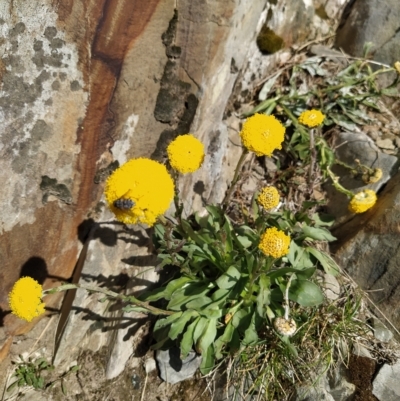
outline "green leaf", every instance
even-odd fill
[[[253,313],[249,327],[245,330],[244,335],[242,342],[245,345],[250,345],[255,344],[258,340],[258,336],[255,324],[255,319],[256,315],[257,314]]]
[[[328,226],[326,227],[332,226],[335,220],[332,215],[327,214],[319,213],[316,213],[312,214],[311,218],[314,222],[315,225],[319,227],[324,226]]]
[[[230,223],[227,217],[226,220],[223,226],[223,230],[220,232],[223,233],[227,236],[226,237],[224,242],[225,244],[225,248],[226,252],[230,252],[234,249],[233,244],[232,236],[233,228]]]
[[[270,278],[265,275],[266,274],[261,274],[260,278],[259,279],[259,285],[260,287],[259,292],[257,296],[257,311],[260,317],[265,317],[265,313],[266,307],[270,302],[270,294],[271,296],[270,287],[271,283]]]
[[[400,94],[399,93],[396,87],[392,87],[388,88],[385,88],[381,90],[381,93],[384,95],[389,96],[396,97]]]
[[[156,301],[160,299],[165,298],[165,287],[161,287],[151,291],[147,291],[143,294],[140,297],[141,300],[149,302]]]
[[[247,307],[243,307],[245,308],[240,309],[233,315],[232,319],[232,323],[234,327],[238,329],[239,332],[244,333],[247,328],[249,327],[253,313],[253,308]]]
[[[214,349],[212,345],[211,344],[203,355],[202,353],[202,361],[200,366],[200,370],[203,375],[206,375],[210,373],[214,367],[215,360]]]
[[[44,385],[44,381],[43,377],[39,377],[37,381],[37,388],[42,389],[43,389]]]
[[[185,311],[180,318],[173,323],[171,325],[168,335],[170,339],[174,340],[179,336],[177,335],[181,334],[184,329],[186,325],[193,317],[197,316],[197,312],[195,311]]]
[[[215,339],[217,332],[217,319],[209,319],[207,325],[204,330],[203,334],[202,334],[197,342],[196,347],[198,352],[202,354],[204,354],[210,346],[215,340]]]
[[[188,302],[197,298],[201,298],[208,293],[212,285],[210,284],[194,283],[190,283],[183,288],[174,292],[167,306],[167,310],[173,310],[178,311],[185,307]]]
[[[340,272],[340,268],[337,264],[329,255],[318,250],[312,247],[307,247],[308,252],[315,256],[320,263],[327,274],[332,274],[330,275],[337,276]]]
[[[63,381],[62,380],[61,385],[62,393],[65,395],[67,395],[67,389]]]
[[[240,245],[241,246],[245,249],[249,248],[253,243],[253,242],[249,240],[247,236],[243,236],[239,235],[235,237],[234,237]]]
[[[168,316],[168,317],[160,319],[157,320],[154,327],[154,331],[157,331],[168,326],[170,324],[177,320],[182,316],[183,312],[177,312],[173,314]]]
[[[303,226],[302,229],[303,234],[307,237],[317,240],[326,241],[335,241],[336,239],[337,238],[333,237],[329,231],[323,228],[318,228],[307,226]]]
[[[193,309],[197,311],[199,311],[203,309],[206,306],[212,303],[212,299],[206,296],[202,296],[194,299],[186,303],[185,306],[188,309]]]
[[[234,266],[230,266],[226,272],[216,280],[216,283],[220,289],[229,289],[233,288],[236,284],[241,275],[237,268]]]
[[[191,350],[192,349],[193,341],[193,336],[195,328],[198,323],[200,319],[200,317],[199,317],[189,325],[182,338],[182,340],[180,344],[181,354],[182,359],[186,358],[186,357]]]
[[[190,277],[183,276],[170,282],[168,284],[164,291],[165,293],[164,297],[168,300],[170,299],[172,295],[176,290],[180,289],[188,282],[192,280]]]
[[[193,335],[193,342],[196,343],[197,343],[197,341],[203,333],[208,323],[208,319],[204,317],[200,317],[200,318],[195,328]]]
[[[324,301],[324,296],[320,288],[314,283],[310,281],[306,280],[294,280],[289,289],[289,299],[303,306],[307,307],[316,306],[320,304]]]
[[[289,351],[296,359],[298,356],[298,352],[296,348],[290,341],[288,337],[289,336],[280,336],[281,341],[286,345],[289,350]]]
[[[256,260],[253,254],[249,252],[245,252],[245,257],[247,270],[249,273],[250,275],[253,271],[255,266],[256,267],[257,267],[255,261],[256,263]]]

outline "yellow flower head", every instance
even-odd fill
[[[395,68],[398,74],[400,74],[400,61],[396,61],[394,64],[394,68]]]
[[[13,314],[20,318],[29,322],[34,318],[44,313],[45,304],[41,301],[42,293],[42,286],[37,281],[30,277],[21,277],[14,285],[9,295],[9,305]]]
[[[377,200],[376,194],[373,190],[367,189],[354,195],[349,204],[348,208],[350,212],[360,214],[358,213],[363,213],[374,206]]]
[[[318,110],[312,109],[313,110],[308,110],[301,113],[298,120],[301,124],[305,125],[311,128],[321,125],[324,120],[325,116],[322,112]]]
[[[174,184],[172,179],[165,166],[162,164],[147,158],[140,158],[136,159],[132,159],[115,170],[107,180],[105,190],[105,195],[108,205],[115,215],[118,220],[128,224],[144,223],[150,226],[154,224],[158,216],[164,214],[169,207],[174,195]]]
[[[278,206],[280,201],[280,198],[278,190],[274,187],[270,186],[267,186],[262,189],[258,197],[257,196],[257,201],[264,209],[269,210],[274,208]]]
[[[265,255],[274,257],[275,258],[279,258],[285,255],[289,252],[290,240],[290,236],[286,235],[283,231],[278,230],[278,229],[274,227],[272,228],[268,228],[265,232],[261,237],[260,242],[258,247]]]
[[[285,128],[274,116],[262,114],[255,114],[246,120],[240,133],[241,139],[245,148],[253,152],[258,156],[267,155],[265,156],[270,156],[274,150],[283,148],[281,145],[284,140]]]
[[[167,148],[167,152],[170,164],[171,164],[172,168],[183,174],[194,172],[202,165],[204,158],[204,145],[191,134],[179,135],[175,140],[171,142]]]

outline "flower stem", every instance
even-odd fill
[[[42,291],[42,296],[46,295],[66,291],[73,289],[77,289],[81,288],[91,292],[95,292],[104,294],[112,298],[121,300],[137,306],[146,310],[146,312],[155,315],[171,315],[175,312],[170,311],[166,311],[152,306],[147,303],[140,300],[133,296],[129,296],[121,294],[99,287],[87,285],[77,284],[67,283],[69,284],[63,284],[57,287]]]
[[[246,148],[242,148],[242,153],[238,161],[231,184],[227,192],[225,197],[222,202],[223,209],[224,211],[227,209],[229,200],[238,181],[240,176],[240,172],[246,157],[248,153],[248,151]]]
[[[289,311],[290,313],[289,304],[289,290],[293,276],[295,275],[293,274],[292,273],[288,281],[285,291],[285,304],[284,309],[285,307],[285,313],[284,317],[286,321],[289,320]]]
[[[351,199],[354,197],[354,193],[348,190],[341,185],[339,183],[339,177],[334,174],[330,169],[331,168],[327,167],[326,170],[328,174],[332,180],[334,187],[340,192],[346,195]]]

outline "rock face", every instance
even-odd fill
[[[379,0],[357,0],[350,3],[342,18],[343,22],[337,33],[336,41],[336,45],[341,48],[347,53],[356,56],[362,56],[364,44],[368,42],[373,42],[374,59],[391,65],[400,59],[400,49],[398,45],[400,38],[400,3],[396,0],[387,0],[383,2]]]
[[[265,23],[281,37],[286,48],[302,40],[331,32],[345,0],[329,0],[322,9],[319,1],[276,0],[189,1],[155,0],[140,2],[117,0],[52,1],[46,0],[0,2],[0,120],[2,126],[0,148],[0,205],[0,252],[2,264],[0,275],[1,343],[12,336],[28,332],[36,322],[27,325],[9,313],[7,295],[16,280],[25,274],[34,277],[47,288],[71,277],[75,266],[83,267],[82,279],[124,290],[131,291],[156,280],[158,275],[151,271],[140,273],[153,266],[152,251],[148,248],[149,232],[140,228],[127,229],[115,223],[102,198],[104,180],[115,167],[132,157],[145,156],[163,160],[166,144],[178,134],[192,132],[206,145],[207,156],[202,170],[184,179],[180,184],[187,212],[207,199],[214,202],[221,200],[237,154],[240,150],[237,133],[222,120],[236,81],[246,79],[246,86],[236,85],[235,96],[243,90],[252,91],[265,72],[279,62],[281,54],[262,55],[256,44],[256,36]],[[125,316],[119,309],[113,309],[78,291],[59,349],[58,359],[73,358],[83,345],[95,351],[106,344],[120,344],[111,349],[107,373],[110,378],[119,373],[137,344],[125,345],[143,324],[143,316]],[[58,313],[60,297],[50,295],[44,302]],[[94,221],[100,222],[89,245],[86,240]],[[112,335],[116,321],[123,321],[115,327],[126,331],[117,336]]]
[[[373,382],[373,394],[377,397],[379,401],[394,401],[400,399],[400,386],[398,378],[400,373],[400,363],[398,362],[393,365],[386,364],[381,368]]]
[[[379,306],[382,311],[397,328],[400,323],[400,310],[399,306],[400,292],[400,273],[398,267],[400,259],[400,238],[399,234],[400,204],[400,188],[399,183],[400,173],[397,173],[389,182],[380,196],[376,205],[370,210],[363,214],[356,216],[333,233],[339,240],[334,245],[335,255],[340,265],[344,267],[357,284],[366,290],[375,290],[368,294]]]

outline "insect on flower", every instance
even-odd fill
[[[118,209],[123,210],[129,210],[133,207],[134,207],[136,203],[132,199],[121,197],[113,202],[113,206]]]

